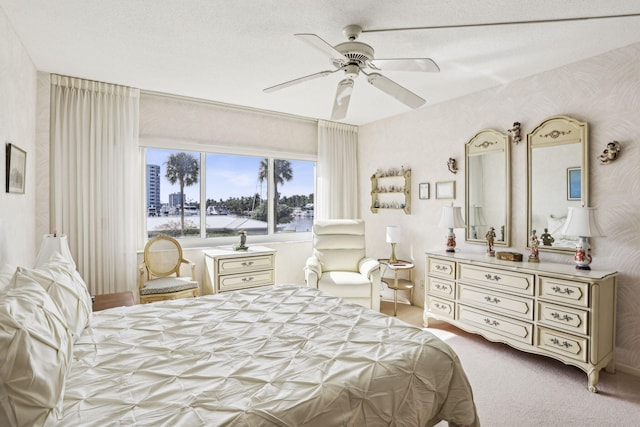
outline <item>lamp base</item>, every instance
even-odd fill
[[[576,244],[576,251],[574,256],[574,260],[576,264],[576,269],[583,270],[591,270],[589,265],[592,261],[592,258],[590,254],[590,246],[588,242],[587,237],[579,236],[579,240]]]
[[[447,247],[446,252],[456,253],[455,252],[455,248],[449,247]]]
[[[586,265],[587,266],[583,265],[576,265],[576,267],[575,268],[579,270],[591,270],[590,266]]]
[[[455,252],[456,243],[454,231],[450,227],[447,235],[447,239],[446,252]]]
[[[396,243],[391,243],[392,250],[391,253],[389,260],[390,263],[397,263],[398,261],[398,260],[395,254],[395,249]]]

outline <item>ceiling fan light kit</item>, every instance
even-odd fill
[[[355,40],[362,32],[362,27],[355,25],[349,25],[343,29],[343,33],[349,41],[333,46],[328,43],[317,35],[307,33],[294,35],[329,58],[336,70],[327,70],[284,82],[264,89],[264,92],[268,93],[331,74],[343,70],[346,78],[339,82],[334,100],[331,120],[345,119],[354,85],[354,80],[359,76],[360,72],[367,76],[367,80],[371,85],[394,98],[412,109],[418,108],[427,102],[421,97],[378,72],[387,70],[396,71],[429,72],[438,72],[439,68],[435,62],[428,58],[409,58],[375,59],[374,49],[369,45]],[[374,71],[367,73],[366,68]]]

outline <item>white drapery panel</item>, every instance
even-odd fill
[[[66,234],[79,271],[93,294],[109,293],[136,288],[136,221],[140,183],[137,175],[139,103],[139,90],[126,87],[56,75],[51,75],[51,145],[50,149],[51,173],[51,227],[59,232]]]
[[[354,126],[319,120],[318,128],[317,193],[315,203],[315,218],[324,220],[329,219],[359,219],[358,206],[357,154],[358,128]]]

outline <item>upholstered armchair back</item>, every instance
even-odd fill
[[[316,221],[313,227],[313,255],[319,259],[323,273],[324,271],[346,271],[357,272],[359,267],[359,261],[365,257],[365,226],[363,220],[345,220]]]

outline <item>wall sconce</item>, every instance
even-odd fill
[[[396,243],[400,242],[400,231],[399,227],[395,226],[386,226],[386,242],[391,244],[391,254],[389,258],[389,263],[397,263],[398,261],[395,254],[395,247]]]
[[[589,270],[591,269],[589,265],[592,261],[590,253],[590,246],[588,242],[588,237],[606,237],[596,222],[595,214],[596,208],[584,207],[569,207],[568,212],[567,219],[561,233],[565,235],[578,236],[579,240],[576,244],[576,252],[574,258],[576,269]]]
[[[520,122],[514,122],[512,128],[507,130],[511,138],[511,141],[517,145],[521,140],[521,135]]]
[[[447,166],[450,172],[455,173],[453,174],[457,173],[458,169],[456,161],[454,158],[449,158],[447,164]]]
[[[613,141],[608,143],[604,151],[599,157],[601,164],[607,164],[612,162],[617,159],[618,155],[621,151],[621,144],[617,141]]]
[[[443,207],[442,214],[439,224],[439,227],[448,229],[446,249],[446,252],[455,252],[456,243],[455,239],[454,228],[465,228],[465,223],[462,218],[461,207],[455,207],[453,205]]]

